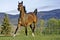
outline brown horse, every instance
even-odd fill
[[[23,6],[23,1],[20,3],[18,3],[18,10],[20,13],[19,19],[18,20],[18,24],[14,34],[17,34],[16,33],[19,27],[24,26],[25,28],[25,32],[27,36],[27,28],[29,25],[32,31],[32,35],[34,36],[34,31],[36,26],[37,18],[37,10],[36,8],[34,12],[32,12],[26,13],[25,6]],[[35,27],[32,27],[32,23],[34,26]],[[14,35],[14,36],[15,36],[16,35]]]

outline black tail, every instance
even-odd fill
[[[34,10],[35,15],[37,15],[37,9]]]

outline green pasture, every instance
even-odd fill
[[[35,37],[34,37],[30,34],[32,33],[30,28],[28,28],[28,36],[26,36],[24,32],[24,28],[20,28],[22,29],[18,31],[16,36],[15,37],[11,36],[0,36],[0,40],[60,40],[60,35],[57,35],[53,34],[47,35],[41,34],[39,29],[38,27],[35,31]]]

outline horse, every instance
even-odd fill
[[[29,25],[32,31],[32,36],[34,36],[34,31],[36,26],[37,20],[37,9],[33,10],[35,11],[33,12],[26,13],[25,6],[23,6],[23,0],[20,4],[18,1],[18,10],[20,13],[20,15],[18,21],[17,27],[14,33],[14,37],[19,27],[20,28],[22,26],[26,27],[25,28],[25,31],[27,37],[27,27],[29,27]],[[32,28],[32,23],[34,26]]]

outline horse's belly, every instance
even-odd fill
[[[24,25],[28,26],[32,24],[32,21],[29,21],[24,23],[26,24]]]

